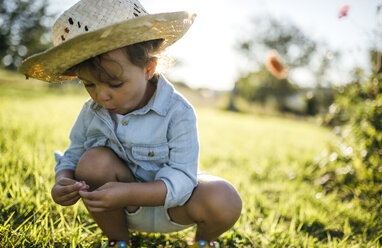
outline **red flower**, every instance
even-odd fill
[[[285,66],[283,64],[280,59],[278,54],[277,51],[273,50],[269,53],[266,63],[265,64],[265,65],[269,72],[274,76],[279,79],[285,79],[288,73],[288,68]]]
[[[349,12],[350,6],[348,5],[344,5],[340,10],[339,15],[338,13],[338,18],[342,18],[346,16],[347,16],[348,10]]]

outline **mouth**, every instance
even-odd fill
[[[115,108],[105,108],[110,112],[114,112],[112,113],[116,112],[117,109]]]

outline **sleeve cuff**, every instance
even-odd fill
[[[164,178],[160,178],[157,180],[161,180],[165,183],[167,190],[164,206],[165,209],[184,205],[189,199],[191,196],[195,187],[190,187],[190,190],[186,192],[182,192],[184,193],[181,195],[176,195],[174,194],[174,190],[172,190],[174,186],[173,185],[168,179]]]
[[[76,167],[75,165],[67,164],[64,163],[63,158],[64,158],[63,154],[59,151],[55,151],[54,154],[55,159],[56,163],[55,169],[55,173],[56,175],[59,171],[67,169],[75,171]]]

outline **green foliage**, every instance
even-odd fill
[[[253,32],[250,38],[239,42],[239,50],[243,52],[245,56],[259,60],[256,56],[261,55],[260,50],[264,51],[275,50],[279,53],[287,65],[292,67],[301,66],[308,64],[317,48],[317,43],[304,33],[294,24],[283,19],[282,21],[277,19],[266,16],[261,16],[253,20]]]
[[[375,219],[382,217],[382,106],[382,73],[371,76],[368,80],[361,82],[357,81],[349,85],[339,88],[341,93],[337,95],[334,103],[330,108],[330,112],[325,118],[326,123],[337,125],[334,129],[336,137],[336,142],[329,143],[329,146],[316,161],[315,176],[316,183],[322,187],[325,193],[335,192],[341,201],[360,201],[364,209],[376,213]],[[382,222],[380,218],[374,229],[368,232],[376,237],[381,234],[382,226]]]
[[[239,78],[234,89],[238,95],[250,102],[257,102],[263,105],[267,102],[274,102],[277,109],[283,111],[288,110],[284,100],[298,91],[297,86],[290,83],[288,79],[277,79],[268,72],[264,66],[264,52],[267,53],[271,50],[276,50],[280,55],[284,63],[289,67],[298,67],[307,65],[316,50],[316,43],[306,35],[296,26],[292,23],[288,22],[282,22],[274,18],[268,17],[254,18],[253,25],[254,29],[249,39],[240,41],[239,44],[239,50],[246,57],[257,62],[259,69],[255,72],[251,72],[243,77]]]
[[[285,102],[287,97],[291,95],[296,92],[296,87],[290,83],[285,79],[280,80],[271,75],[264,67],[261,71],[255,72],[250,73],[244,77],[240,78],[235,85],[235,89],[237,94],[245,99],[250,102],[257,102],[263,105],[271,101],[275,102],[276,108],[281,111],[286,111],[287,107]]]
[[[197,108],[201,147],[200,168],[214,175],[222,177],[233,183],[243,198],[243,209],[241,217],[232,229],[222,235],[218,240],[223,247],[380,247],[381,228],[380,213],[371,208],[365,208],[364,205],[376,205],[376,200],[355,198],[350,201],[340,201],[336,193],[324,194],[322,186],[314,184],[317,172],[310,162],[312,157],[325,147],[326,138],[330,134],[329,130],[311,123],[295,120],[227,112],[204,108]],[[21,77],[0,71],[0,189],[0,247],[100,247],[106,239],[89,215],[81,202],[69,208],[58,206],[51,200],[50,192],[54,179],[54,164],[53,151],[67,148],[69,131],[83,103],[88,97],[83,89],[77,93],[57,88],[51,88],[32,80],[26,81]],[[192,237],[194,229],[190,229],[174,234],[149,234],[132,232],[132,238],[136,247],[185,247],[187,239]]]
[[[282,112],[293,112],[299,114],[315,115],[325,110],[333,102],[331,88],[323,88],[322,85],[330,85],[327,79],[326,73],[339,54],[335,52],[328,53],[328,49],[325,44],[312,39],[293,23],[267,16],[261,16],[253,20],[253,29],[248,38],[238,41],[238,50],[250,61],[254,61],[256,65],[254,72],[250,72],[246,75],[238,79],[232,94],[234,96],[235,94],[252,103],[259,103],[263,105],[269,105]],[[280,80],[270,75],[264,67],[266,54],[271,50],[276,50],[280,55],[285,66],[289,68],[291,74],[295,69],[301,69],[315,77],[316,88],[307,90],[300,87],[294,82],[292,77]],[[230,108],[234,109],[233,99],[230,103]],[[290,103],[285,100],[289,97]]]
[[[35,53],[43,51],[49,46],[48,42],[43,39],[43,35],[47,33],[52,16],[47,12],[48,4],[48,0],[0,0],[0,58],[2,58],[2,67],[9,69],[16,69],[24,58]]]
[[[341,89],[342,93],[337,96],[335,102],[330,108],[330,112],[325,119],[326,123],[337,124],[335,130],[340,139],[340,147],[345,148],[339,154],[338,159],[350,165],[357,166],[356,170],[349,170],[355,179],[362,180],[358,183],[364,183],[363,180],[378,183],[382,183],[382,168],[380,158],[382,154],[382,73],[371,77],[370,79],[364,82],[355,82]]]

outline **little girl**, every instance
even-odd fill
[[[79,77],[91,98],[84,105],[70,133],[70,145],[63,155],[56,152],[56,182],[51,191],[53,200],[58,204],[65,206],[73,205],[81,198],[92,217],[109,239],[107,247],[126,247],[129,243],[129,229],[146,232],[175,232],[196,224],[197,229],[192,247],[214,247],[216,238],[235,224],[241,213],[241,200],[235,188],[227,181],[198,171],[199,147],[195,112],[193,108],[157,70],[158,54],[183,36],[192,24],[195,17],[185,12],[166,13],[149,15],[137,0],[81,0],[59,17],[53,28],[54,47],[25,60],[18,70],[27,76],[50,82],[58,82]]]

